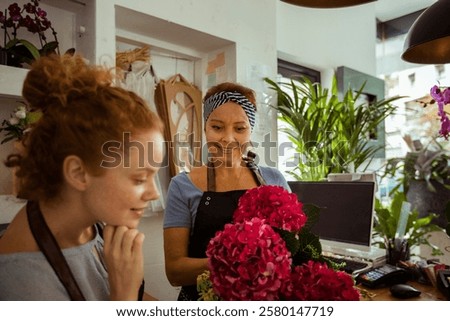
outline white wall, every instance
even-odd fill
[[[193,1],[177,0],[114,0],[117,5],[143,12],[156,17],[194,29],[199,30],[217,37],[229,40],[237,44],[237,81],[246,83],[247,67],[252,64],[258,63],[270,66],[271,72],[275,74],[276,64],[276,0],[248,0],[244,1],[238,0],[197,0]]]
[[[370,75],[376,75],[376,34],[375,3],[337,9],[314,9],[295,6],[279,1],[277,7],[277,48],[279,57],[322,72],[322,82],[325,86],[329,86],[330,80],[336,68],[340,66],[345,66]]]

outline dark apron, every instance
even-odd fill
[[[37,244],[56,274],[58,278],[64,286],[67,291],[70,298],[74,301],[84,301],[85,299],[60,248],[55,238],[47,224],[40,209],[39,203],[36,201],[28,201],[26,207],[26,213],[30,229]],[[137,297],[139,301],[142,301],[144,292],[145,283],[143,279]],[[103,223],[96,223],[97,231],[103,239]]]
[[[237,190],[222,192],[215,192],[215,173],[214,168],[210,162],[207,171],[207,190],[203,194],[197,210],[194,226],[189,239],[188,256],[194,258],[205,258],[207,246],[211,238],[214,237],[217,231],[223,230],[225,224],[232,222],[234,212],[237,207],[239,199],[247,190]],[[178,297],[178,301],[197,301],[199,297],[196,284],[188,286],[183,286]],[[255,164],[252,162],[247,162],[247,166],[251,169],[256,182],[258,186],[266,184]]]

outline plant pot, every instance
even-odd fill
[[[403,240],[397,244],[396,245],[395,240],[390,240],[386,242],[387,254],[387,262],[385,263],[390,264],[395,266],[401,261],[408,261],[410,258],[411,253],[410,252],[410,248],[407,239]]]
[[[431,183],[437,191],[435,192],[429,190],[425,181],[417,180],[410,180],[409,189],[407,193],[407,199],[411,204],[419,213],[419,217],[427,216],[430,213],[434,213],[440,215],[431,222],[443,228],[447,227],[447,219],[444,214],[446,205],[450,200],[450,189],[445,188],[443,185],[435,181],[431,181]],[[450,181],[446,181],[446,184],[450,184]]]

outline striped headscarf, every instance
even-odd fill
[[[217,108],[222,105],[230,101],[239,104],[244,110],[249,120],[250,125],[252,130],[253,130],[255,123],[255,119],[256,109],[255,105],[248,100],[245,96],[238,92],[233,92],[223,91],[214,94],[204,101],[204,113],[203,111],[204,121],[206,122],[211,113]]]

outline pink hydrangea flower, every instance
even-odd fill
[[[211,274],[210,278],[215,292],[224,300],[276,300],[280,298],[281,289],[290,278],[291,264],[290,252],[286,248],[284,240],[262,219],[255,217],[250,220],[233,224],[227,224],[223,231],[219,231],[210,242],[207,249]]]
[[[354,281],[350,275],[342,271],[336,271],[328,267],[325,263],[310,261],[300,266],[296,266],[293,270],[291,276],[290,284],[286,286],[285,293],[286,300],[326,301],[354,301],[359,300],[360,294],[354,286]]]
[[[236,210],[234,214],[234,222],[242,222],[253,217],[258,217],[267,220],[267,223],[273,227],[279,228],[291,232],[298,232],[306,223],[307,217],[303,210],[303,204],[299,202],[297,196],[293,193],[289,192],[280,186],[263,185],[259,187],[248,190],[240,199]]]

